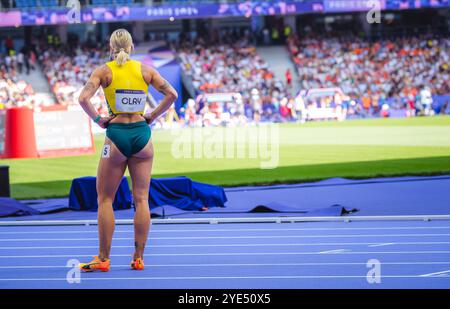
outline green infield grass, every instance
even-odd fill
[[[253,127],[230,129],[223,128],[205,129],[156,130],[152,134],[155,151],[153,177],[187,176],[197,181],[226,186],[274,184],[314,181],[333,177],[364,178],[409,175],[433,175],[450,173],[450,116],[422,118],[351,120],[343,122],[314,122],[303,124],[262,125],[258,131]],[[73,178],[85,176],[95,175],[104,135],[95,135],[96,153],[92,155],[54,158],[1,160],[0,164],[10,166],[10,176],[12,196],[18,199],[24,199],[67,196]],[[240,156],[236,154],[239,150],[229,148],[222,140],[225,136],[232,136],[236,139],[246,138],[246,147]],[[263,134],[269,136],[267,147],[260,148]],[[264,162],[271,162],[269,168],[260,168]],[[254,136],[259,136],[256,144]]]

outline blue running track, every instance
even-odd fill
[[[89,261],[97,252],[97,226],[0,226],[0,288],[63,288],[67,289],[88,288],[111,288],[115,289],[142,288],[176,288],[180,289],[203,288],[361,288],[369,289],[386,288],[450,288],[450,221],[374,221],[346,223],[342,222],[223,224],[174,224],[152,225],[145,258],[146,267],[144,271],[133,271],[128,268],[133,248],[133,226],[116,226],[112,251],[112,267],[109,273],[81,273],[80,283],[69,283],[77,276],[76,268],[66,266],[69,260]],[[368,283],[367,276],[371,271],[369,260],[380,261],[380,283]]]

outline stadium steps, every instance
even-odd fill
[[[18,77],[31,85],[33,89],[36,94],[37,101],[45,103],[42,105],[51,105],[56,103],[56,100],[51,90],[47,79],[39,66],[37,65],[35,70],[30,70],[30,74],[28,75],[24,73],[18,75]]]
[[[285,83],[286,83],[285,73],[287,69],[290,69],[292,73],[292,80],[293,85],[292,94],[295,95],[300,89],[300,84],[298,81],[298,77],[296,69],[294,64],[290,57],[289,53],[285,46],[263,46],[261,47],[257,47],[257,51],[264,60],[269,64],[269,68],[273,71],[276,77]]]

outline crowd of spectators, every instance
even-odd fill
[[[322,37],[306,35],[300,38],[294,35],[288,38],[288,48],[296,65],[297,70],[302,89],[339,87],[365,111],[379,112],[382,106],[386,104],[406,109],[409,116],[418,113],[428,113],[432,103],[431,95],[445,95],[450,93],[450,70],[449,66],[450,38],[446,37],[418,36],[403,38],[371,40],[352,35],[340,36],[326,36]]]
[[[21,106],[34,107],[36,104],[36,98],[32,86],[21,78],[20,75],[25,69],[25,63],[27,63],[26,70],[29,70],[31,65],[31,60],[21,51],[17,54],[9,49],[7,55],[0,54],[0,109],[11,107],[23,107]]]
[[[369,40],[349,34],[348,35],[306,36],[301,38],[291,34],[287,39],[287,47],[297,68],[297,76],[302,90],[322,88],[340,88],[342,92],[327,96],[305,99],[301,97],[293,97],[290,91],[293,81],[293,72],[287,71],[285,75],[286,81],[277,80],[267,64],[259,55],[246,37],[228,42],[206,42],[201,39],[191,40],[184,40],[177,46],[176,50],[184,71],[190,78],[197,95],[203,93],[238,93],[242,95],[237,104],[200,103],[186,105],[181,116],[191,125],[221,123],[224,118],[227,122],[258,121],[303,121],[317,117],[341,119],[367,117],[388,117],[396,112],[398,116],[428,115],[445,112],[449,105],[433,105],[433,96],[450,94],[450,74],[449,63],[450,39],[445,37],[431,37],[419,36],[391,39]]]
[[[212,44],[200,38],[193,40],[183,40],[177,45],[176,52],[183,70],[190,80],[195,90],[195,95],[213,93],[235,93],[239,96],[234,102],[225,104],[203,104],[197,101],[197,117],[192,117],[192,109],[188,104],[186,108],[191,117],[186,118],[188,122],[195,121],[210,123],[215,120],[219,121],[224,112],[231,121],[240,122],[244,119],[253,120],[271,120],[279,115],[280,105],[286,105],[294,100],[290,94],[285,83],[275,77],[268,64],[257,52],[255,46],[251,45],[246,35],[232,42],[216,42]]]
[[[81,90],[89,78],[94,68],[104,63],[108,52],[105,48],[78,46],[74,49],[68,48],[64,46],[54,47],[44,49],[39,58],[42,69],[48,81],[52,91],[56,98],[58,103],[64,105],[76,105],[78,101],[78,97]],[[100,88],[91,101],[98,110],[104,113],[107,113],[103,91]]]
[[[432,95],[448,94],[450,84],[448,62],[449,40],[443,38],[435,39],[411,38],[406,39],[369,41],[353,36],[302,38],[292,35],[287,40],[287,45],[297,69],[296,78],[289,69],[285,75],[286,81],[282,82],[275,77],[269,66],[258,54],[255,48],[250,43],[245,34],[243,38],[226,41],[206,42],[202,39],[190,40],[183,40],[177,46],[176,51],[185,72],[189,77],[195,90],[195,95],[213,93],[239,93],[239,99],[227,103],[209,102],[190,102],[181,111],[181,118],[190,125],[208,125],[212,124],[268,121],[305,121],[309,119],[339,119],[369,117],[390,117],[394,111],[400,111],[397,115],[415,116],[433,114],[433,102]],[[300,82],[300,89],[307,90],[322,88],[339,88],[343,91],[329,95],[310,98],[292,95],[291,88],[294,80]],[[218,37],[229,38],[231,34]]]
[[[450,70],[449,65],[450,39],[446,37],[415,37],[377,40],[373,41],[350,35],[344,36],[299,36],[292,35],[287,38],[287,47],[296,66],[297,73],[287,71],[285,75],[286,81],[279,80],[251,43],[249,32],[241,34],[232,32],[218,34],[219,41],[211,42],[201,38],[191,39],[183,38],[172,45],[182,68],[194,90],[194,99],[201,94],[225,93],[234,94],[233,99],[226,102],[214,102],[189,100],[181,109],[177,116],[179,123],[198,126],[267,121],[305,121],[322,108],[338,110],[342,117],[330,117],[341,119],[356,117],[390,116],[390,110],[402,110],[408,116],[431,113],[432,95],[450,95]],[[96,47],[78,44],[74,46],[44,44],[36,47],[36,52],[22,50],[18,52],[9,49],[7,56],[0,56],[0,104],[15,106],[32,106],[36,104],[32,87],[18,77],[35,68],[38,62],[59,105],[76,105],[79,94],[94,68],[105,62],[108,57],[107,47]],[[341,94],[307,100],[295,96],[292,90],[293,84],[299,82],[302,90],[337,87],[343,90]],[[101,88],[91,101],[100,113],[107,113],[104,95]]]

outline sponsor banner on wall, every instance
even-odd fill
[[[398,10],[409,9],[432,8],[437,8],[446,7],[450,6],[450,0],[323,0],[324,8],[324,12],[343,12],[362,11],[366,11],[370,10],[374,8],[378,8],[382,10]]]
[[[34,118],[36,145],[39,156],[75,155],[94,152],[94,146],[90,120],[83,110],[60,110],[58,111],[34,112]]]
[[[312,1],[313,2],[303,3],[288,1],[275,1],[271,2],[259,1],[247,1],[239,3],[222,4],[214,3],[173,4],[154,6],[131,7],[125,6],[112,7],[82,8],[80,16],[81,23],[100,22],[134,21],[139,20],[162,20],[172,18],[192,18],[222,16],[280,15],[314,12],[321,12],[323,8],[322,0]],[[12,11],[8,13],[0,13],[1,26],[36,25],[63,24],[68,23],[67,13],[69,12],[70,8],[48,9],[37,9],[22,11]]]
[[[277,15],[299,14],[317,12],[340,12],[363,11],[374,7],[391,10],[450,7],[450,0],[315,0],[306,2],[284,1],[245,1],[237,3],[210,3],[170,4],[147,6],[129,6],[81,8],[80,23],[103,22],[162,20],[172,18],[186,19],[193,18],[222,17],[232,16]],[[52,9],[46,8],[27,9],[22,11],[16,10],[5,12],[0,12],[0,27],[12,26],[35,25],[67,24],[70,8],[61,7]]]

